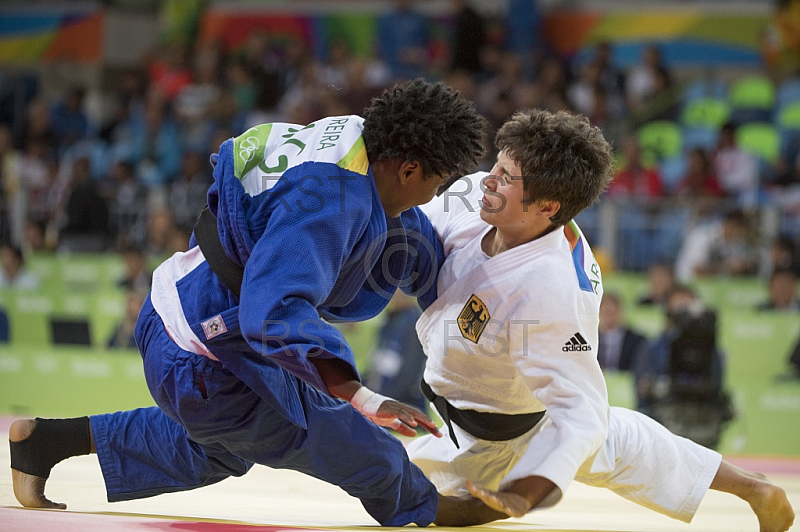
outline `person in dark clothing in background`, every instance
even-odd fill
[[[109,222],[109,213],[107,205],[90,176],[88,159],[84,157],[75,159],[73,177],[73,186],[66,207],[67,224],[62,231],[60,248],[69,251],[102,251],[105,247],[107,242]]]
[[[599,333],[598,360],[602,369],[609,370],[629,371],[633,369],[638,359],[647,347],[647,339],[642,335],[628,327],[624,323],[623,305],[620,299],[615,293],[605,292],[600,306],[599,319]]]
[[[454,0],[453,4],[456,15],[452,44],[452,55],[450,67],[452,71],[462,70],[473,74],[480,70],[481,64],[480,57],[485,41],[484,23],[482,18],[470,5],[466,0]]]

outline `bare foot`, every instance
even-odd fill
[[[760,532],[785,532],[792,526],[795,515],[793,509],[786,496],[784,490],[765,479],[758,479],[753,484],[752,497],[746,499],[757,516],[760,527]]]
[[[37,508],[43,508],[66,509],[66,504],[53,502],[45,497],[44,492],[46,478],[36,476],[12,469],[12,479],[14,494],[17,499],[24,507]],[[36,425],[36,421],[32,419],[27,419],[14,421],[9,430],[9,440],[13,442],[18,442],[27,439],[33,431]]]

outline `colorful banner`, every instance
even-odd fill
[[[99,6],[85,6],[81,8],[53,9],[28,9],[24,11],[17,9],[0,10],[0,63],[31,63],[45,61],[66,60],[80,62],[98,62],[102,57],[102,49],[104,22],[104,10]]]
[[[761,61],[761,43],[764,33],[773,20],[767,15],[742,14],[724,15],[688,11],[680,13],[649,11],[634,13],[608,13],[568,10],[560,10],[549,13],[545,19],[545,39],[559,53],[566,56],[582,56],[590,53],[597,42],[606,41],[613,43],[615,63],[623,68],[640,62],[642,47],[652,44],[658,45],[667,64],[696,65],[731,64],[746,66],[758,66]]]

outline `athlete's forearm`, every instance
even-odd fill
[[[341,360],[333,358],[324,359],[318,358],[311,359],[317,370],[330,395],[349,402],[353,396],[358,390],[362,386],[352,368],[345,362]]]
[[[515,481],[509,486],[503,490],[508,492],[515,493],[525,498],[530,505],[529,510],[538,506],[544,499],[556,486],[552,481],[540,476],[529,476]]]

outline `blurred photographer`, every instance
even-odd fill
[[[727,395],[723,390],[724,356],[716,343],[716,315],[714,311],[705,307],[691,288],[684,286],[675,286],[670,292],[666,301],[666,330],[650,345],[635,370],[638,405],[638,410],[654,418],[675,433],[708,447],[713,448],[717,445],[723,424],[734,417]]]

